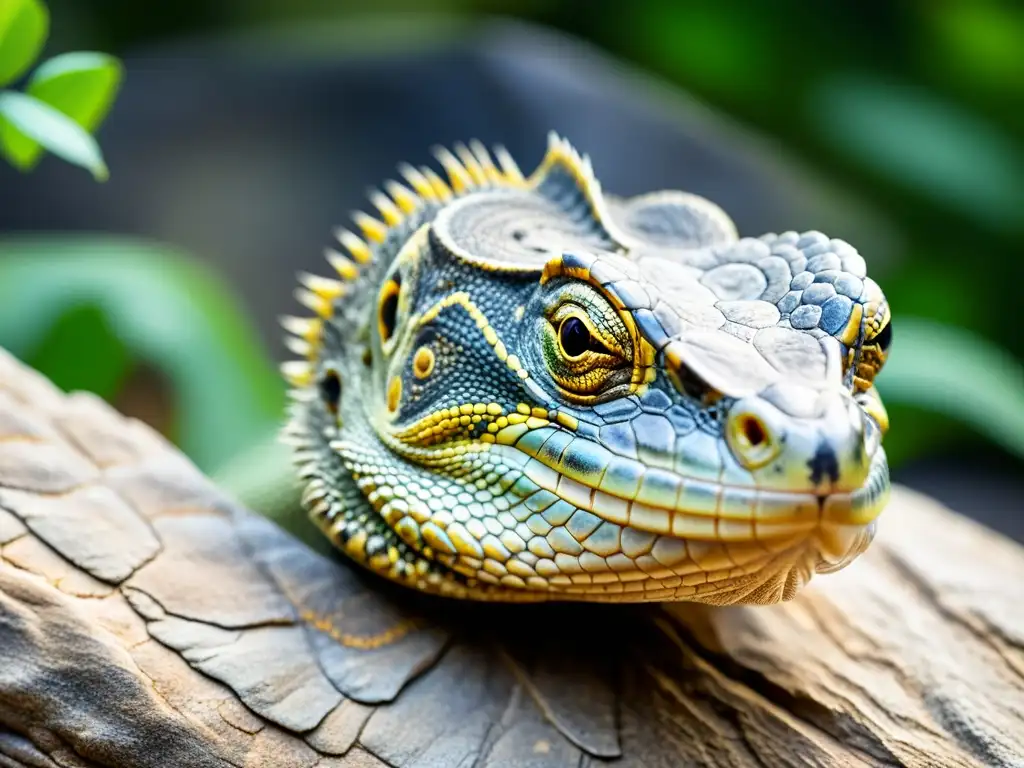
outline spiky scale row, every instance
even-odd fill
[[[359,274],[358,270],[353,262],[335,249],[329,247],[324,249],[324,257],[335,271],[346,281],[353,281],[357,279]]]
[[[552,132],[549,136],[548,154],[544,164],[527,180],[507,150],[500,145],[495,147],[492,155],[479,140],[456,144],[453,151],[443,147],[436,147],[433,152],[448,176],[447,182],[429,167],[416,168],[406,163],[400,164],[397,169],[412,189],[392,180],[383,183],[384,191],[372,189],[367,196],[384,221],[360,211],[353,212],[352,218],[363,237],[340,227],[333,234],[349,256],[331,248],[324,249],[325,258],[342,281],[302,273],[299,279],[303,286],[295,292],[297,300],[317,316],[308,320],[292,317],[282,319],[282,325],[292,337],[286,343],[290,350],[306,359],[282,364],[282,375],[297,388],[307,386],[312,382],[313,370],[311,360],[315,357],[323,322],[333,317],[336,301],[346,294],[346,284],[359,279],[359,267],[372,263],[375,259],[374,246],[385,242],[390,231],[427,203],[444,203],[468,193],[492,187],[524,187],[535,181],[553,162],[552,158],[562,159],[595,190],[597,185],[588,158],[579,156],[567,141]]]
[[[285,379],[293,386],[297,388],[303,388],[308,386],[312,383],[313,375],[313,370],[310,364],[305,361],[286,361],[280,365],[281,372]]]
[[[349,230],[342,228],[335,229],[335,238],[348,250],[355,262],[361,265],[369,264],[373,259],[371,247],[364,241]]]
[[[468,170],[451,151],[444,147],[434,147],[433,153],[448,175],[452,189],[457,197],[463,195],[476,185]]]
[[[414,212],[418,209],[420,201],[413,192],[398,182],[393,180],[387,180],[384,185],[385,189],[404,214],[410,214]]]

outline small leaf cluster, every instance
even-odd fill
[[[98,52],[76,52],[60,54],[39,64],[25,80],[23,91],[9,87],[27,74],[41,53],[49,32],[49,13],[41,0],[0,0],[0,152],[13,166],[25,172],[34,168],[46,151],[90,171],[97,182],[107,179],[108,170],[101,151],[93,135],[108,113],[123,79],[123,68],[118,58]]]

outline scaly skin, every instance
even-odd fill
[[[691,601],[769,603],[791,598],[815,573],[840,569],[867,547],[890,487],[881,439],[888,421],[871,381],[884,362],[891,336],[888,305],[854,247],[816,232],[739,239],[730,218],[710,201],[680,192],[662,192],[622,201],[603,194],[589,166],[564,140],[552,135],[547,157],[528,179],[501,150],[499,168],[480,144],[436,152],[450,179],[402,166],[411,189],[393,182],[371,197],[384,221],[356,213],[362,237],[340,230],[337,238],[349,253],[327,252],[339,280],[304,275],[299,297],[317,316],[285,319],[292,348],[306,359],[284,365],[295,398],[288,434],[307,488],[304,500],[318,526],[351,558],[392,580],[436,594],[487,600]]]

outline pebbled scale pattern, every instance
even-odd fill
[[[435,151],[449,178],[402,166],[409,188],[392,181],[370,198],[382,217],[354,216],[362,237],[343,231],[338,239],[349,255],[328,254],[340,280],[304,276],[299,297],[317,316],[284,320],[300,360],[284,365],[296,399],[286,434],[307,487],[304,499],[318,525],[348,556],[399,583],[446,596],[491,600],[773,602],[791,598],[817,572],[838,570],[866,549],[889,491],[888,470],[880,445],[880,402],[869,386],[876,364],[861,358],[867,335],[888,321],[888,306],[854,247],[815,231],[740,238],[728,216],[711,202],[684,192],[660,192],[625,200],[604,194],[588,160],[555,135],[544,161],[526,178],[500,148],[497,163],[480,143]],[[591,320],[631,349],[615,395],[572,398],[549,368],[542,342],[546,318],[568,300],[589,306]],[[773,453],[754,462],[736,453],[735,413],[760,413]],[[341,381],[340,400],[325,405],[319,384],[328,375]]]
[[[272,766],[279,768],[383,768],[615,766],[766,765],[797,754],[823,765],[1016,765],[1024,748],[1021,733],[1019,585],[1024,579],[1020,547],[903,489],[897,492],[897,513],[860,564],[783,607],[708,611],[696,606],[501,606],[441,600],[390,585],[343,561],[324,559],[225,496],[163,439],[89,395],[66,395],[0,350],[0,764],[18,768],[66,765],[201,768]]]

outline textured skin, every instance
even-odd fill
[[[322,557],[224,495],[171,446],[142,424],[122,417],[92,395],[65,395],[0,350],[0,766],[7,768],[263,768],[583,768],[636,768],[806,766],[1019,766],[1024,749],[1024,548],[905,489],[897,488],[876,542],[855,567],[818,582],[784,606],[716,610],[697,605],[495,605],[443,600],[388,584],[342,559]]]
[[[296,399],[288,434],[308,489],[304,498],[316,522],[349,556],[398,582],[443,595],[491,600],[701,601],[769,603],[791,598],[816,573],[841,569],[867,547],[890,487],[881,441],[888,420],[871,380],[884,363],[891,334],[888,305],[853,246],[812,231],[740,239],[731,220],[711,202],[683,192],[659,192],[623,201],[603,194],[588,163],[564,141],[552,135],[548,155],[529,179],[502,152],[500,170],[481,146],[437,152],[450,180],[447,184],[429,170],[402,169],[413,190],[392,182],[371,197],[384,221],[356,214],[363,238],[342,230],[338,239],[349,255],[327,252],[341,280],[304,276],[299,298],[318,316],[285,319],[293,348],[307,359],[285,365]]]

